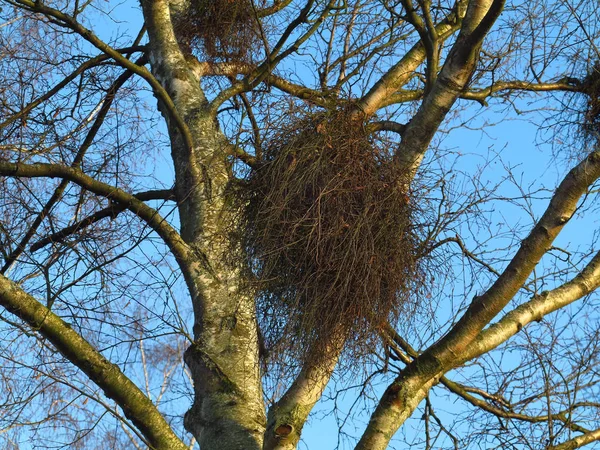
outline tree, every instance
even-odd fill
[[[45,447],[190,449],[197,441],[202,449],[296,449],[303,425],[332,378],[344,384],[336,369],[360,366],[360,394],[379,393],[365,428],[353,443],[357,449],[383,449],[419,407],[423,428],[411,443],[431,446],[572,449],[600,440],[597,318],[600,259],[591,236],[564,249],[554,242],[571,218],[594,214],[600,155],[597,145],[598,90],[598,12],[589,2],[476,0],[323,1],[142,0],[128,24],[141,23],[133,35],[117,17],[120,5],[90,1],[2,0],[0,109],[2,194],[0,299],[3,323],[2,419],[7,445],[27,439]],[[487,126],[467,117],[489,111],[530,117],[554,151],[565,175],[555,187],[529,189],[511,169],[460,173],[471,156],[447,149],[438,139],[453,128]],[[490,230],[497,205],[520,205],[531,221],[522,227],[506,222],[496,233]],[[449,424],[433,408],[442,391],[465,402],[458,420]],[[192,403],[183,420],[187,376],[193,381]],[[371,389],[374,380],[387,383],[385,390]],[[501,162],[501,150],[488,163]],[[530,105],[541,98],[545,107]]]

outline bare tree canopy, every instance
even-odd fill
[[[0,0],[0,438],[5,448],[291,450],[301,446],[302,430],[317,410],[340,449],[451,448],[577,449],[600,442],[600,298],[600,259],[597,224],[600,165],[600,13],[595,2],[579,0],[351,0],[143,0],[123,3],[93,0]],[[531,140],[519,135],[526,129],[537,132]]]

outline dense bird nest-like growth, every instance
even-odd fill
[[[260,28],[253,0],[191,0],[189,7],[181,17],[175,17],[175,28],[178,40],[184,49],[190,52],[199,51],[202,57],[212,61],[245,61],[251,58],[252,54],[260,44]]]
[[[320,113],[293,120],[275,136],[265,152],[263,162],[252,172],[239,190],[243,213],[239,228],[246,265],[258,282],[258,311],[269,356],[276,361],[280,355],[290,355],[304,362],[318,362],[344,341],[351,357],[360,356],[373,347],[383,325],[398,318],[424,284],[418,252],[418,244],[412,224],[413,207],[407,181],[390,156],[390,151],[372,140],[365,124],[345,110],[332,113]]]

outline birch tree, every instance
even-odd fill
[[[304,426],[326,389],[346,388],[358,379],[357,393],[364,398],[365,427],[343,444],[369,450],[390,448],[412,416],[423,423],[407,439],[417,447],[575,449],[600,440],[597,289],[600,284],[600,257],[593,228],[556,242],[572,218],[593,217],[600,173],[598,12],[588,1],[546,0],[508,2],[504,0],[301,0],[143,0],[124,4],[90,1],[0,0],[0,226],[2,331],[1,424],[6,445],[17,449],[26,441],[46,448],[259,449],[296,449]],[[482,127],[481,116],[531,119],[560,164],[562,180],[530,189],[510,166],[492,171],[463,169],[479,156],[502,162],[502,148],[493,157],[472,145],[464,154],[445,148],[441,139],[455,128]],[[491,232],[493,210],[520,206],[522,224],[504,223]],[[436,403],[444,395],[461,405],[455,422],[436,413]],[[506,183],[518,194],[503,194]],[[517,354],[518,364],[503,363]]]

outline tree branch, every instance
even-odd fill
[[[62,178],[73,182],[91,192],[123,205],[150,226],[163,240],[180,262],[187,260],[190,250],[188,246],[182,239],[175,229],[164,220],[155,209],[150,207],[134,196],[120,189],[92,178],[84,173],[79,169],[55,164],[28,164],[0,162],[0,175],[5,176],[38,178],[36,177]],[[183,264],[182,270],[188,275],[187,265]]]
[[[315,0],[307,0],[306,4],[295,19],[291,21],[284,31],[271,52],[263,62],[251,73],[247,75],[244,79],[234,83],[231,87],[220,92],[211,103],[210,110],[216,112],[220,105],[228,99],[243,92],[246,92],[256,86],[267,78],[281,61],[291,54],[297,52],[303,43],[304,43],[314,34],[318,31],[320,26],[334,6],[336,0],[329,0],[317,18],[309,21],[308,17]],[[282,51],[283,47],[288,39],[299,26],[304,23],[309,23],[310,27],[307,31],[299,35],[294,42],[289,47]]]
[[[70,361],[74,364],[102,389],[107,397],[113,399],[123,409],[125,416],[131,420],[155,449],[174,450],[187,448],[174,433],[159,411],[134,383],[121,372],[119,368],[105,358],[67,323],[24,291],[16,284],[0,274],[0,304],[43,335]]]
[[[573,422],[571,416],[573,409],[579,406],[589,406],[589,403],[583,403],[571,405],[569,409],[549,415],[530,416],[497,407],[484,400],[478,398],[469,392],[476,391],[481,395],[492,399],[506,407],[509,408],[510,404],[501,397],[487,393],[487,392],[465,386],[449,379],[445,376],[440,377],[440,383],[445,386],[448,390],[459,396],[472,405],[498,417],[532,423],[539,423],[546,422],[550,419],[559,421],[572,430],[578,432],[585,433],[589,431],[583,427]],[[396,357],[406,364],[409,364],[415,359],[419,357],[419,353],[398,334],[392,327],[388,325],[386,333],[392,336],[393,343],[390,343],[390,347]]]
[[[44,5],[41,1],[23,0],[15,0],[15,4],[29,11],[42,14],[54,19],[63,26],[77,33],[94,46],[115,60],[118,64],[144,79],[151,87],[154,93],[165,107],[168,113],[180,131],[190,152],[193,150],[194,146],[193,140],[190,132],[185,122],[179,114],[171,98],[168,93],[157,79],[145,67],[137,65],[97,37],[93,32],[82,25],[74,18],[56,9]]]
[[[35,108],[55,95],[59,92],[72,81],[87,70],[97,66],[109,59],[108,55],[102,54],[88,60],[81,64],[77,68],[44,94],[32,101],[30,103],[23,107],[16,113],[6,117],[4,121],[0,123],[0,131],[16,120],[24,118]]]
[[[445,366],[449,364],[453,366],[464,359],[458,355],[470,353],[468,349],[481,331],[506,305],[519,290],[553,241],[573,215],[580,198],[594,181],[600,177],[600,151],[594,151],[567,174],[555,192],[546,211],[528,236],[522,241],[521,246],[507,267],[488,290],[480,296],[475,298],[463,316],[448,334],[425,352]],[[588,276],[589,272],[585,270],[583,276]],[[567,289],[572,288],[571,284]]]
[[[466,91],[460,95],[460,98],[479,101],[483,105],[488,97],[496,93],[504,91],[518,91],[541,92],[558,91],[581,92],[581,86],[572,79],[560,80],[555,82],[541,83],[536,83],[520,81],[499,81],[490,86],[483,88]]]
[[[596,441],[600,440],[600,428],[595,430],[576,437],[565,442],[561,444],[554,446],[547,447],[547,450],[573,450],[579,448]]]
[[[459,35],[454,43],[434,84],[429,90],[417,112],[408,124],[405,133],[397,151],[398,160],[408,173],[414,176],[430,143],[442,122],[467,85],[476,67],[479,56],[480,47],[485,34],[489,30],[500,13],[504,4],[504,0],[481,0],[469,2]]]
[[[87,134],[71,165],[73,167],[79,167],[87,151],[92,144],[112,105],[117,92],[123,85],[133,74],[131,71],[127,70],[112,83],[108,90],[105,98],[94,122]],[[43,221],[55,204],[62,196],[68,184],[68,180],[62,180],[56,188],[54,192],[32,223],[27,232],[18,245],[6,258],[0,273],[4,274],[19,257],[24,252],[26,247]],[[137,62],[143,62],[146,57],[142,57]]]
[[[296,97],[326,108],[332,108],[337,104],[336,95],[332,92],[325,92],[309,88],[305,86],[291,82],[277,75],[270,73],[264,78],[264,82],[271,86]],[[243,62],[227,62],[223,63],[205,62],[201,62],[196,58],[192,56],[185,59],[190,67],[198,78],[209,76],[226,76],[249,75],[258,69],[256,65]]]
[[[521,247],[509,264],[492,286],[481,296],[475,298],[461,319],[444,337],[430,347],[404,369],[386,390],[371,418],[366,430],[357,447],[361,450],[384,449],[399,426],[409,417],[430,389],[447,371],[465,362],[463,355],[468,353],[470,347],[485,325],[500,312],[519,290],[555,238],[574,213],[580,198],[594,181],[600,177],[600,152],[595,151],[569,172],[557,189],[546,211],[527,238],[522,241]]]
[[[377,81],[371,89],[357,104],[364,113],[368,116],[372,116],[380,108],[388,104],[389,98],[393,95],[413,77],[415,70],[426,60],[426,51],[423,43],[419,41],[393,66]],[[458,0],[450,14],[435,27],[435,31],[438,36],[438,43],[441,43],[459,29],[465,13],[465,0]]]
[[[118,203],[112,204],[108,207],[98,211],[83,219],[63,229],[33,243],[30,248],[33,253],[48,245],[54,243],[62,243],[67,237],[72,235],[105,218],[115,218],[118,214],[127,209],[125,204]],[[156,190],[133,194],[136,198],[142,201],[155,200],[176,200],[172,190]]]
[[[292,0],[275,0],[272,6],[261,9],[257,11],[257,16],[260,18],[266,17],[274,14],[284,9],[292,3]]]
[[[481,332],[468,348],[463,360],[470,360],[488,352],[495,348],[513,336],[531,322],[540,320],[545,316],[566,306],[588,295],[600,286],[600,251],[592,259],[585,268],[570,281],[554,289],[535,296],[529,301],[519,306],[505,315],[502,319]]]
[[[295,450],[299,441],[302,428],[315,404],[321,397],[324,390],[332,375],[339,358],[341,345],[339,351],[324,363],[318,366],[312,365],[304,367],[289,389],[278,402],[269,409],[265,434],[264,450]]]
[[[396,133],[401,136],[404,132],[406,128],[406,125],[394,121],[388,120],[381,120],[383,121],[378,121],[368,124],[368,129],[373,132],[380,131],[388,131]]]

